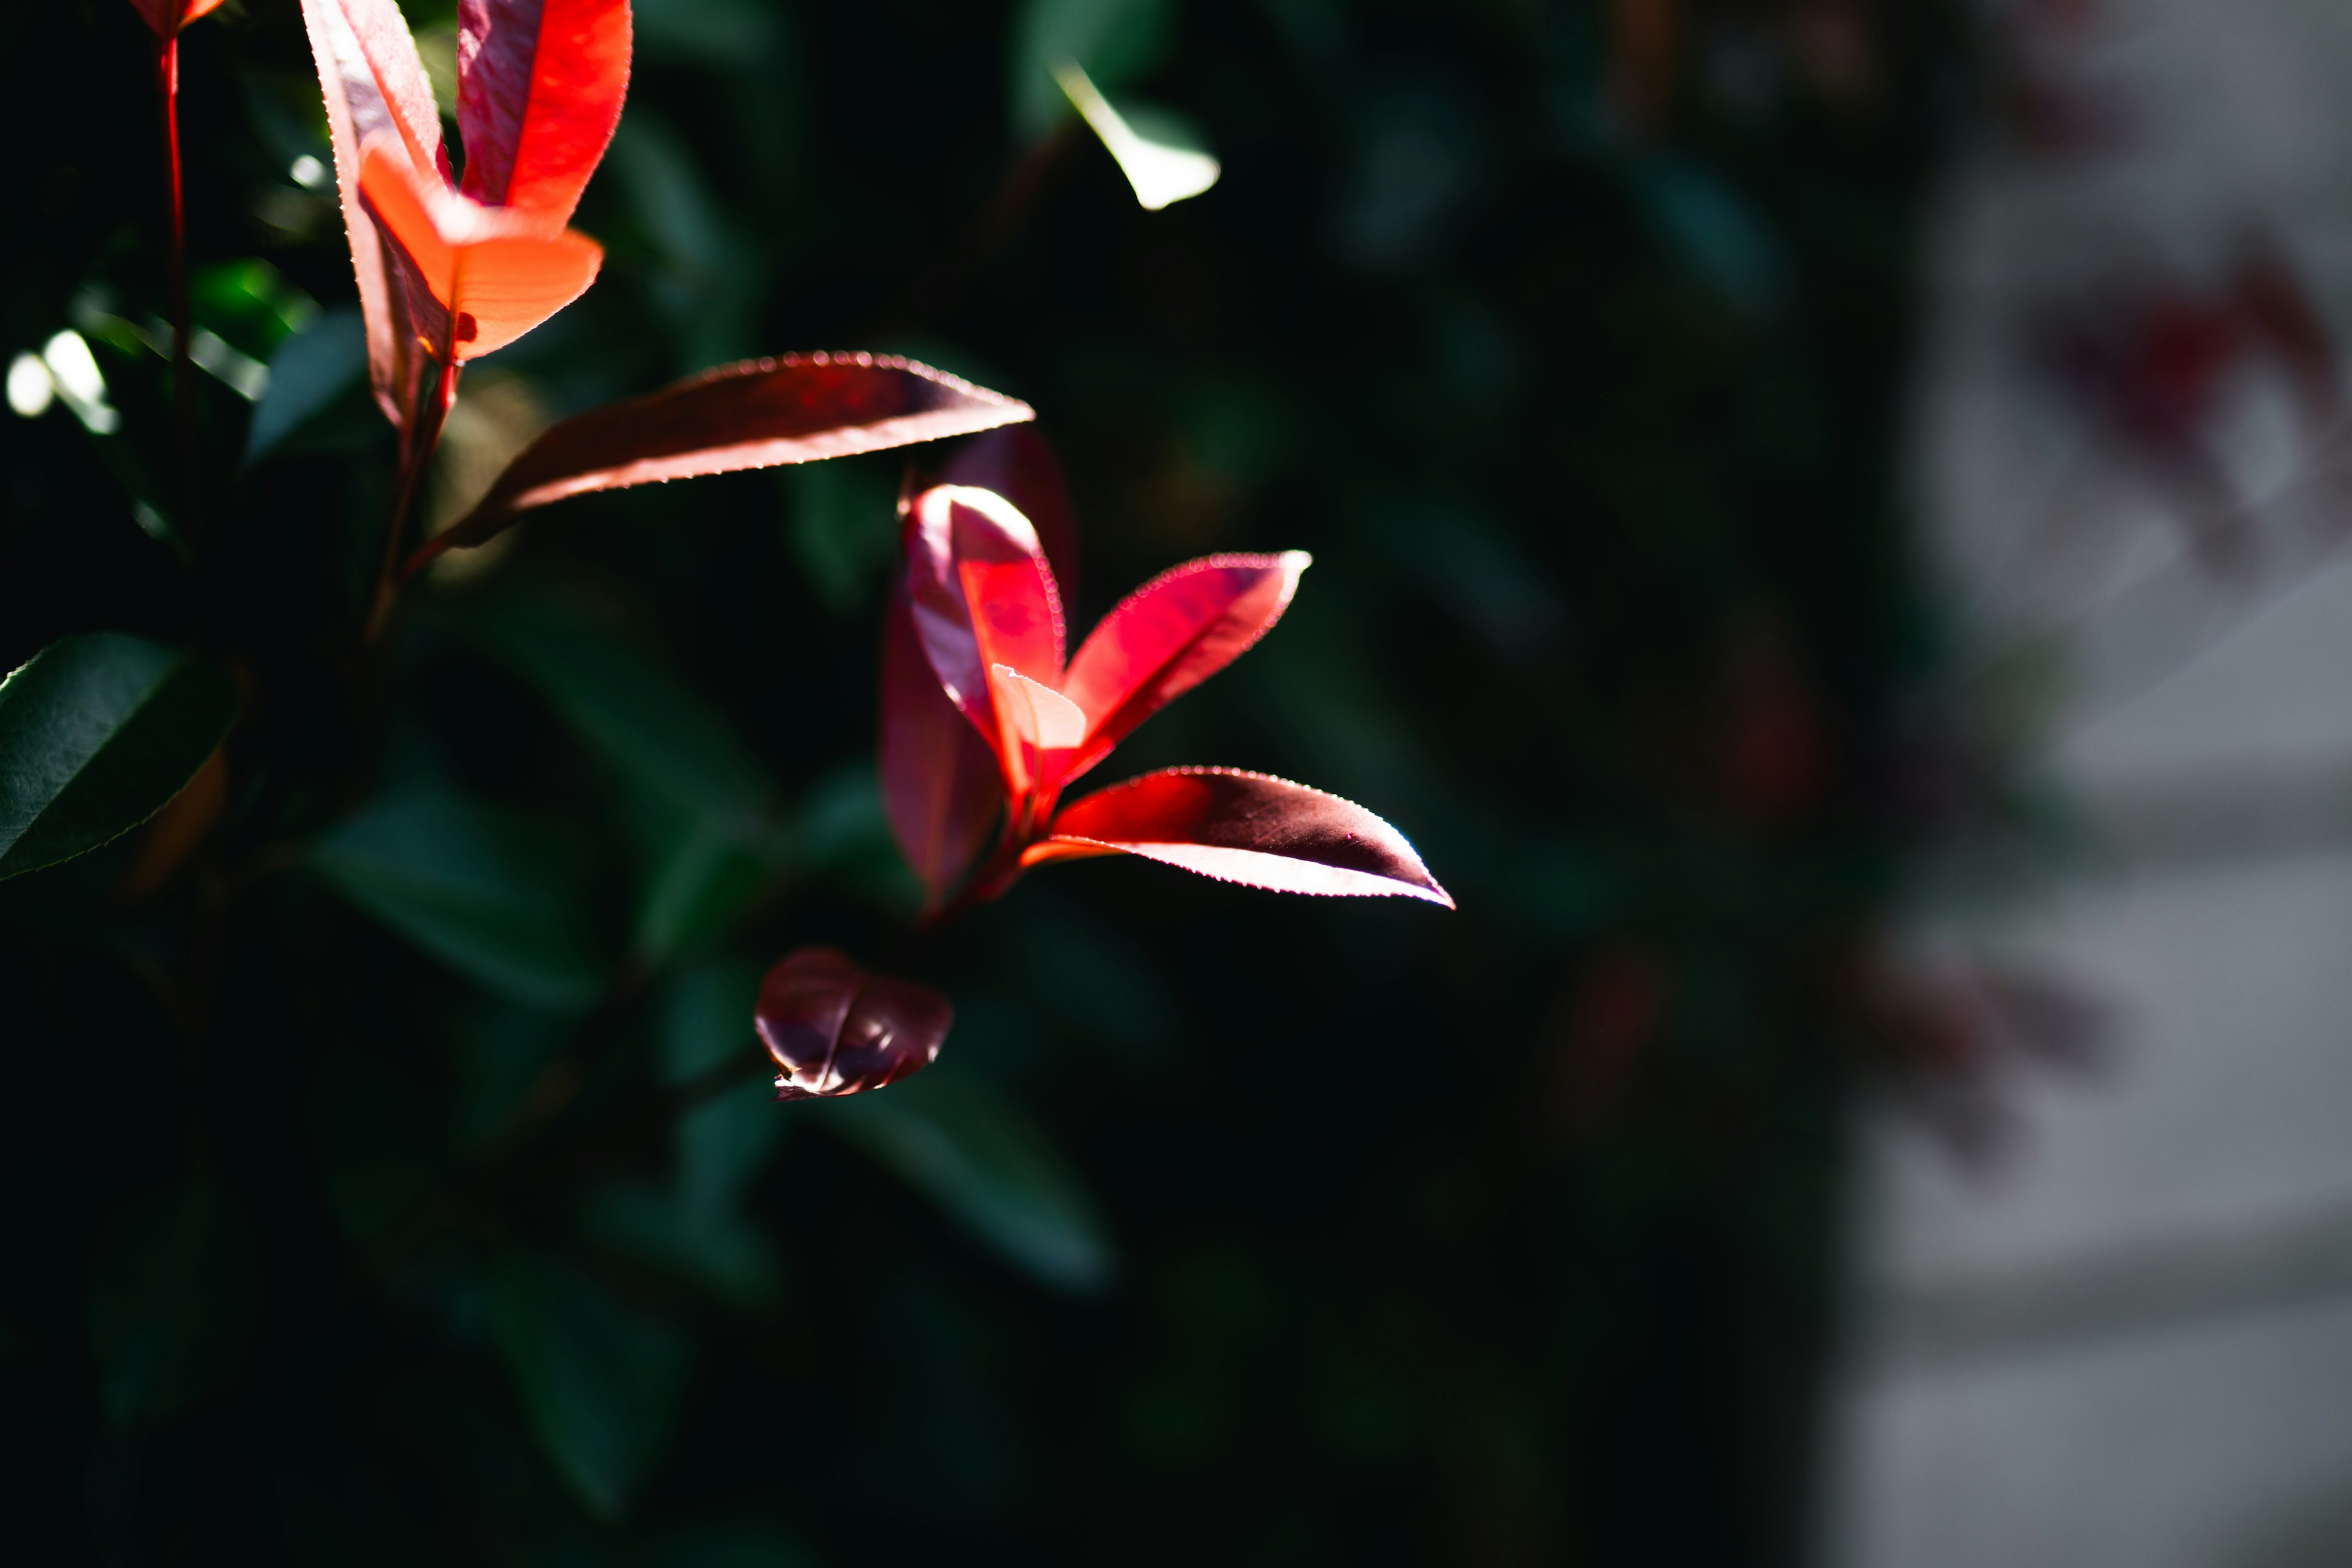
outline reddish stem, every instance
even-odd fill
[[[158,81],[162,102],[170,210],[168,259],[173,329],[173,374],[184,487],[183,505],[192,542],[200,532],[199,451],[196,426],[195,395],[191,358],[191,316],[186,280],[184,182],[177,109],[178,45],[176,33],[160,41],[157,56]]]
[[[367,641],[373,642],[388,620],[398,589],[411,574],[395,572],[401,542],[456,396],[459,366],[453,351],[441,357],[437,379],[415,415],[415,423],[409,438],[403,443],[404,450],[399,490],[385,537],[375,598],[366,633]]]

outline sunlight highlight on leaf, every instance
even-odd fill
[[[1054,68],[1055,79],[1121,168],[1142,207],[1152,212],[1205,193],[1216,184],[1223,171],[1219,160],[1201,147],[1181,122],[1164,113],[1124,115],[1110,102],[1075,60],[1064,60]]]

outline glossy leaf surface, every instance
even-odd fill
[[[429,552],[478,545],[508,527],[520,512],[572,496],[646,483],[847,456],[983,430],[1033,417],[1027,405],[897,356],[818,353],[759,360],[709,372],[647,396],[598,409],[554,426],[509,466],[470,515],[434,540]]]
[[[879,768],[885,809],[895,838],[924,887],[926,908],[937,908],[982,848],[1002,803],[1002,785],[993,752],[947,696],[924,655],[903,584],[895,584],[885,614],[880,686]]]
[[[523,824],[439,789],[415,788],[388,795],[333,829],[313,847],[310,865],[348,898],[438,958],[498,994],[545,1011],[573,1012],[594,1003],[606,979],[564,847],[540,839]]]
[[[879,1088],[929,1065],[952,1025],[953,1008],[939,992],[911,981],[866,971],[835,948],[814,947],[798,950],[772,967],[762,983],[754,1022],[757,1032],[781,1070],[776,1081],[777,1099],[852,1095]]]
[[[0,682],[0,879],[56,864],[108,842],[152,817],[179,793],[217,747],[236,718],[240,700],[233,679],[214,662],[127,635],[100,632],[62,638]]]
[[[385,141],[376,140],[364,148],[360,184],[364,207],[378,225],[385,252],[402,283],[411,327],[436,359],[445,349],[463,362],[505,346],[572,301],[593,282],[602,263],[603,248],[585,237],[532,216],[471,201],[423,174]]]
[[[526,212],[558,225],[568,221],[619,120],[630,70],[631,21],[627,0],[460,0],[457,16],[457,115],[467,159],[461,191],[475,201]]]
[[[1089,726],[1085,745],[1069,768],[1071,777],[1091,766],[1154,711],[1232,662],[1265,635],[1285,612],[1311,558],[1295,550],[1275,555],[1220,555],[1181,564],[1139,588],[1104,617],[1073,658],[1061,690],[1087,714]]]
[[[1059,679],[1063,642],[1062,615],[1056,587],[1034,529],[1010,502],[990,491],[941,485],[926,490],[912,501],[908,516],[906,586],[918,639],[940,687],[999,756],[1007,787],[1017,794],[1026,788],[1028,776],[1017,737],[1008,741],[994,697],[993,668],[1001,666],[1051,685]]]
[[[1051,836],[1027,851],[1024,865],[1110,852],[1133,854],[1213,878],[1279,891],[1331,896],[1402,896],[1453,907],[1453,900],[1434,880],[1405,838],[1380,817],[1344,799],[1268,775],[1221,768],[1178,768],[1149,773],[1089,795],[1065,807],[1054,820]]]
[[[1140,207],[1152,212],[1207,192],[1221,177],[1222,166],[1189,124],[1171,115],[1132,108],[1125,112],[1112,103],[1075,61],[1063,61],[1054,68],[1054,79],[1125,174]]]
[[[824,1121],[932,1200],[982,1241],[1048,1285],[1079,1293],[1096,1290],[1109,1281],[1117,1263],[1107,1226],[1081,1179],[1044,1131],[1018,1108],[980,1086],[950,1077],[926,1077],[892,1093],[830,1107]]]
[[[620,1300],[594,1278],[551,1256],[511,1255],[494,1272],[489,1294],[490,1321],[500,1351],[536,1433],[561,1474],[597,1516],[613,1519],[625,1510],[664,1450],[685,1389],[691,1342],[677,1325]]]
[[[394,0],[302,0],[304,19],[324,100],[335,175],[367,331],[371,382],[380,406],[394,425],[405,426],[423,367],[408,317],[405,292],[360,200],[363,147],[372,138],[394,137],[420,175],[446,177],[437,109],[415,47]]]

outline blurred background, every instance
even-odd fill
[[[970,1562],[2295,1568],[2352,1560],[2352,1069],[2340,932],[2352,919],[2352,578],[2333,550],[2352,507],[2336,348],[2352,308],[2352,13],[2324,0],[638,0],[629,107],[576,220],[608,253],[588,296],[466,375],[430,508],[446,523],[549,421],[739,355],[843,347],[901,352],[1031,402],[1068,472],[1078,526],[1077,626],[1165,565],[1216,550],[1312,550],[1299,600],[1264,646],[1123,746],[1123,763],[1249,766],[1345,794],[1407,833],[1461,909],[1281,899],[1125,860],[1058,867],[929,940],[873,783],[875,655],[901,471],[922,449],[578,500],[437,567],[356,710],[325,701],[376,570],[394,458],[365,371],[316,84],[295,0],[234,0],[184,36],[181,80],[209,477],[262,769],[213,831],[249,872],[226,902],[141,837],[0,887],[0,1394],[13,1525],[42,1562],[803,1565]],[[72,631],[193,632],[171,501],[157,122],[146,32],[121,0],[58,0],[6,18],[0,668]],[[740,1049],[759,973],[812,941],[943,988],[959,1021],[935,1068],[856,1101],[775,1106],[758,1084],[650,1125],[627,1113]],[[1220,160],[1205,194],[1150,212],[1044,69],[1067,53],[1150,135]],[[448,111],[455,4],[403,4]],[[212,975],[202,1029],[176,1011],[181,973]]]

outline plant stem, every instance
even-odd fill
[[[406,441],[398,492],[385,536],[375,595],[365,636],[373,643],[387,621],[399,587],[410,574],[398,573],[399,547],[456,395],[458,364],[453,352],[442,357],[436,384],[419,409],[411,438]]]
[[[177,109],[178,45],[176,34],[159,42],[157,57],[158,82],[162,103],[170,213],[168,251],[169,282],[173,317],[173,376],[184,488],[183,503],[191,546],[194,548],[203,530],[194,384],[191,358],[191,317],[186,278],[184,182]]]

